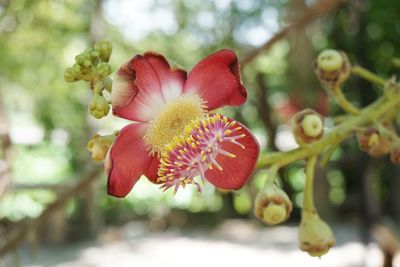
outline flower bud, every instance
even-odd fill
[[[312,143],[322,138],[324,131],[324,122],[323,117],[312,109],[306,109],[297,113],[292,120],[292,132],[294,136],[297,143],[301,146]]]
[[[379,157],[388,154],[390,151],[390,141],[385,137],[380,134],[378,129],[371,127],[367,127],[364,131],[357,133],[357,138],[360,149],[361,150],[367,153],[373,157]]]
[[[103,79],[107,77],[112,73],[111,68],[111,66],[107,63],[103,63],[105,62],[98,64],[97,67],[97,71],[100,77]]]
[[[97,161],[101,161],[106,157],[107,153],[115,138],[115,134],[110,135],[102,136],[95,134],[90,140],[87,145],[87,149],[92,153],[92,159]]]
[[[74,82],[79,80],[79,78],[75,73],[72,68],[68,67],[64,72],[64,80],[67,82]]]
[[[273,183],[270,183],[270,185],[263,188],[263,190],[259,192],[256,199],[254,212],[257,217],[261,220],[267,224],[271,225],[275,225],[285,221],[288,219],[292,210],[292,204],[288,196],[283,190]]]
[[[318,257],[323,255],[327,253],[331,247],[335,245],[335,238],[331,229],[327,223],[320,218],[318,214],[314,211],[307,211],[303,210],[302,217],[299,229],[299,246],[302,251],[308,252],[310,256]]]
[[[112,46],[111,42],[107,41],[101,41],[97,43],[96,43],[94,47],[95,51],[98,51],[100,59],[104,62],[108,62],[112,52]]]
[[[331,49],[328,49],[321,52],[318,56],[315,62],[315,66],[314,66],[317,76],[322,83],[326,84],[330,87],[333,87],[342,83],[349,77],[351,66],[348,59],[346,54],[344,52]]]
[[[91,115],[98,119],[105,117],[108,113],[110,109],[109,103],[107,101],[104,97],[100,95],[94,94],[92,100],[89,105],[88,110]]]
[[[393,147],[391,150],[390,158],[392,163],[400,165],[400,145]]]

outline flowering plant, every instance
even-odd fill
[[[255,168],[266,171],[267,177],[265,184],[255,199],[254,212],[259,219],[270,225],[278,224],[288,219],[293,208],[290,198],[276,183],[278,170],[294,161],[305,160],[305,182],[302,218],[299,229],[299,247],[313,256],[320,256],[328,252],[335,243],[333,232],[327,223],[319,216],[313,200],[313,187],[314,171],[319,160],[321,166],[325,165],[341,142],[353,135],[357,136],[360,149],[374,157],[389,155],[394,164],[400,164],[400,139],[395,130],[395,121],[400,105],[400,85],[393,79],[386,80],[359,66],[352,67],[344,51],[326,50],[319,54],[315,62],[315,72],[328,93],[348,115],[338,121],[332,129],[326,129],[324,117],[311,109],[300,111],[292,118],[292,133],[300,148],[285,152],[265,153],[259,158],[259,145],[249,130],[242,124],[213,110],[225,106],[240,106],[246,101],[247,93],[241,81],[238,59],[233,51],[221,50],[203,59],[187,74],[184,70],[172,68],[164,56],[154,53],[147,53],[135,56],[118,70],[113,81],[108,77],[112,71],[108,63],[112,48],[110,42],[100,42],[92,49],[88,49],[76,57],[76,63],[65,71],[65,79],[70,82],[81,80],[88,81],[94,95],[88,109],[95,118],[102,118],[108,114],[111,106],[113,114],[133,122],[110,136],[95,135],[89,142],[87,146],[95,160],[104,160],[105,171],[108,177],[108,193],[113,196],[125,197],[142,175],[165,190],[173,188],[174,192],[189,184],[195,184],[200,192],[201,187],[196,178],[209,182],[218,188],[236,190],[244,186],[251,176]],[[356,75],[381,87],[383,94],[379,99],[367,107],[360,109],[348,101],[340,88],[351,75]],[[104,92],[110,92],[110,99],[106,99]]]

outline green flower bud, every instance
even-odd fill
[[[74,82],[80,80],[78,76],[74,73],[72,68],[70,67],[68,67],[64,72],[64,80],[67,82]]]
[[[84,59],[83,66],[87,68],[91,66],[92,64],[91,60],[90,59],[86,59],[85,61]]]
[[[327,253],[331,247],[335,245],[335,238],[331,229],[327,223],[320,218],[318,214],[314,211],[307,211],[303,210],[302,217],[299,229],[299,245],[300,249],[304,251],[310,253],[308,254],[315,257],[319,257]]]
[[[331,88],[341,84],[349,77],[351,65],[350,64],[346,54],[344,52],[331,49],[328,49],[321,52],[316,59],[314,68],[317,75],[321,82],[327,85]]]
[[[297,143],[301,146],[312,143],[322,138],[324,131],[324,121],[322,116],[315,111],[311,109],[305,109],[295,115],[292,120],[292,132],[294,136]]]
[[[79,64],[75,63],[74,63],[72,67],[72,72],[77,75],[81,74],[81,66]]]
[[[80,54],[78,54],[75,58],[76,63],[80,65],[84,65],[83,64],[85,60],[85,59],[84,55]]]
[[[99,56],[102,61],[104,62],[108,62],[112,52],[112,46],[111,42],[107,41],[101,41],[97,43],[96,43],[94,47],[95,50],[99,52]]]
[[[114,140],[116,135],[114,134],[110,135],[102,136],[95,134],[90,140],[87,145],[87,149],[92,153],[92,159],[93,159],[97,161],[101,161],[105,158],[108,151]]]
[[[389,140],[384,136],[382,136],[379,132],[379,130],[373,127],[369,127],[364,130],[364,131],[357,133],[357,138],[360,150],[365,152],[369,154],[370,156],[375,157],[380,157],[389,153],[390,151],[391,144]]]
[[[107,101],[104,97],[100,95],[94,94],[92,100],[89,105],[88,110],[91,115],[98,119],[105,117],[108,113],[110,109],[109,103]]]
[[[256,199],[254,212],[256,216],[265,223],[271,225],[275,225],[286,221],[289,217],[293,207],[292,203],[286,193],[274,183],[270,183],[270,185],[263,188],[263,190],[259,192]]]
[[[104,79],[110,75],[112,71],[111,70],[111,66],[107,63],[103,63],[105,62],[98,64],[97,67],[97,71],[99,75],[102,79]]]

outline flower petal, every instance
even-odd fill
[[[131,124],[123,128],[118,135],[114,143],[110,149],[105,161],[105,171],[108,176],[107,190],[108,194],[117,197],[123,197],[127,195],[143,173],[144,173],[151,160],[145,145],[143,138],[148,125],[144,123],[137,123],[135,124]]]
[[[216,160],[223,169],[222,171],[216,168],[210,169],[205,172],[205,176],[208,181],[218,188],[236,190],[242,188],[251,176],[256,164],[259,154],[259,145],[257,141],[250,131],[244,126],[238,122],[236,122],[242,129],[235,131],[235,135],[245,134],[245,136],[236,140],[246,148],[239,147],[239,145],[228,142],[224,142],[222,145],[222,149],[235,155],[237,157],[233,158],[221,154],[216,157]],[[230,122],[233,119],[228,118]]]
[[[231,50],[223,49],[201,60],[190,72],[184,87],[184,94],[198,94],[202,99],[206,101],[207,109],[212,110],[226,105],[237,106],[242,104],[246,101],[247,95],[246,88],[242,85],[240,76],[238,59],[235,53]]]
[[[146,53],[143,55],[137,55],[126,64],[119,69],[114,80],[113,89],[111,94],[111,98],[113,109],[113,114],[131,120],[145,122],[152,120],[167,101],[173,99],[182,94],[183,86],[186,76],[186,72],[181,70],[176,70],[172,69],[165,58],[161,55],[153,53]]]
[[[157,180],[159,176],[158,175],[158,171],[160,163],[160,161],[157,155],[153,155],[151,158],[151,160],[144,174],[148,179],[150,181],[153,183],[154,183],[158,184]]]

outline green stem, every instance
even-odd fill
[[[361,111],[357,108],[347,100],[339,86],[333,88],[332,92],[337,102],[342,108],[344,110],[348,113],[355,115],[359,114],[360,112]]]
[[[272,183],[274,183],[276,175],[280,167],[276,164],[273,164],[267,171],[267,179],[266,179],[264,187],[268,186]]]
[[[305,170],[306,178],[304,191],[303,206],[303,211],[311,212],[315,212],[316,211],[314,203],[313,194],[313,187],[314,175],[317,157],[318,156],[314,155],[306,160],[306,165]]]
[[[351,73],[354,75],[364,79],[370,82],[378,85],[384,87],[386,84],[386,80],[382,78],[370,71],[360,66],[354,66],[353,68],[352,66]]]
[[[271,165],[276,164],[282,167],[298,160],[304,159],[320,153],[333,143],[340,142],[352,135],[355,128],[363,127],[375,121],[400,104],[399,90],[392,97],[383,96],[381,97],[373,103],[360,111],[359,115],[352,116],[336,126],[327,134],[321,139],[309,145],[285,152],[280,152],[268,153],[261,155],[256,168],[265,168]]]

